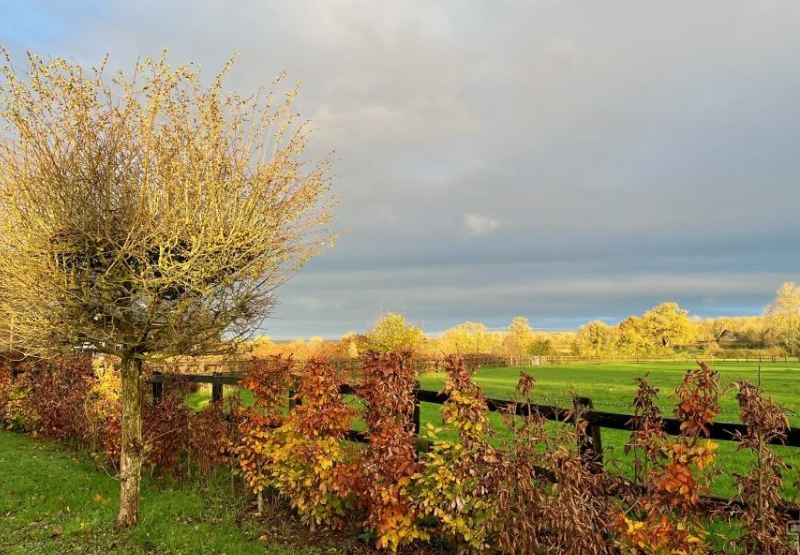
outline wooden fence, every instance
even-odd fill
[[[602,437],[601,432],[602,428],[626,431],[632,431],[636,429],[630,414],[608,412],[595,410],[591,399],[584,397],[574,397],[572,408],[520,402],[504,399],[486,398],[489,412],[511,413],[520,416],[537,415],[547,420],[561,423],[574,422],[575,416],[586,423],[587,435],[591,440],[591,444],[583,446],[594,451],[593,457],[598,460],[602,460]],[[212,402],[222,401],[224,394],[224,385],[239,386],[242,375],[216,375],[182,374],[179,378],[192,383],[212,385]],[[747,427],[742,423],[716,422],[710,426],[709,439],[721,441],[736,441],[738,436],[747,432]],[[418,405],[423,402],[440,405],[448,401],[448,396],[438,391],[420,389],[418,382],[414,394],[417,408],[414,413],[414,429],[418,433],[420,428]],[[154,404],[163,397],[164,383],[169,379],[169,375],[154,373],[150,380]],[[800,428],[789,428],[785,442],[773,441],[774,444],[800,448]],[[669,418],[663,418],[664,432],[675,436],[681,435],[680,420]],[[356,387],[345,384],[339,387],[341,395],[351,395],[356,393]],[[294,398],[294,393],[290,391],[290,396]]]
[[[510,413],[519,416],[537,415],[549,421],[568,424],[585,423],[585,434],[580,435],[578,447],[585,458],[600,469],[603,463],[602,428],[633,432],[635,428],[632,415],[594,410],[591,398],[575,397],[572,408],[519,402],[505,399],[486,398],[487,406],[490,412]],[[447,395],[437,391],[420,389],[418,381],[414,391],[415,406],[412,416],[417,448],[421,452],[427,452],[432,444],[431,440],[419,436],[421,428],[420,404],[424,402],[439,405],[444,404],[448,399]],[[179,379],[198,384],[211,384],[213,402],[223,401],[225,386],[238,386],[243,375],[230,375],[180,374]],[[738,436],[747,432],[747,427],[742,423],[716,422],[710,426],[709,439],[721,441],[737,441]],[[165,383],[170,376],[156,372],[150,378],[153,402],[158,403],[163,396]],[[702,496],[704,502],[712,506],[727,507],[742,507],[741,501],[715,496]],[[800,449],[800,428],[789,428],[785,442],[775,440],[770,443]],[[666,434],[676,436],[681,435],[680,420],[663,418],[663,429]],[[368,436],[363,432],[352,430],[345,436],[348,440],[361,443],[368,443]],[[800,505],[787,504],[782,508],[793,520],[800,520]],[[353,395],[357,393],[357,386],[343,384],[340,388],[341,395]],[[294,390],[289,390],[290,406],[294,401]]]
[[[618,356],[558,355],[511,357],[505,357],[509,363],[505,366],[523,367],[576,362],[595,362],[599,363],[606,362],[641,363],[656,362],[683,362],[694,363],[699,359],[710,363],[717,362],[740,363],[777,363],[800,362],[800,356],[794,356],[778,354],[747,355],[739,357],[723,357],[700,354],[691,355],[687,354],[675,354],[673,355]]]
[[[793,356],[774,354],[765,354],[735,358],[694,355],[656,355],[645,357],[571,356],[521,356],[467,355],[463,357],[466,365],[477,367],[515,367],[520,368],[579,362],[602,362],[638,363],[661,362],[685,362],[693,365],[699,358],[711,364],[715,362],[742,363],[779,363],[800,362],[800,356]],[[230,359],[229,360],[209,361],[195,360],[172,363],[162,363],[153,369],[186,375],[205,375],[212,374],[231,375],[248,372],[251,359]],[[333,359],[329,362],[354,380],[358,378],[361,368],[361,361],[357,359]],[[417,372],[422,374],[440,370],[444,359],[415,357],[414,362]],[[295,366],[302,369],[305,361],[296,359]]]

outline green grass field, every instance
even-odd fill
[[[224,474],[208,483],[192,479],[181,483],[173,479],[145,476],[142,492],[142,519],[132,531],[116,532],[113,527],[117,509],[119,484],[113,477],[99,468],[87,454],[71,451],[59,444],[0,430],[0,554],[5,555],[205,555],[371,555],[379,552],[358,539],[358,529],[333,532],[323,530],[313,533],[299,524],[283,503],[267,503],[267,515],[259,520],[249,509],[248,495],[238,489],[234,492]],[[453,552],[443,545],[423,546],[414,545],[404,548],[401,552],[433,555]],[[735,529],[723,520],[709,523],[712,541],[718,549],[723,545],[713,534],[728,533]]]
[[[474,377],[488,397],[512,399],[521,370],[530,373],[536,378],[535,398],[539,403],[571,407],[571,393],[592,399],[597,409],[609,412],[631,413],[630,404],[637,386],[635,378],[647,375],[650,382],[661,390],[660,403],[665,416],[672,416],[674,401],[670,396],[691,364],[686,362],[612,363],[573,363],[521,369],[517,368],[483,368]],[[761,382],[765,392],[790,411],[790,421],[793,426],[800,426],[800,418],[794,414],[800,412],[800,363],[769,362],[762,365]],[[741,380],[758,383],[759,371],[757,363],[739,363],[729,362],[712,365],[720,374],[725,392],[721,399],[722,412],[718,421],[739,422],[734,382]],[[729,496],[734,493],[733,474],[747,472],[750,461],[747,453],[738,452],[735,443],[722,441],[720,445],[717,465],[720,472],[713,483],[713,494]],[[604,429],[602,433],[608,467],[625,472],[631,472],[632,458],[624,455],[623,449],[628,437],[628,432]],[[441,425],[439,405],[423,403],[421,407],[421,418],[423,434],[427,424]],[[439,390],[447,377],[443,373],[423,375],[420,380],[423,389]],[[800,468],[800,448],[775,447],[776,451],[784,457],[794,469]],[[189,398],[189,404],[197,410],[209,402],[210,394],[209,390],[202,390]],[[491,413],[491,420],[497,432],[495,443],[502,442],[504,431],[500,415]],[[785,497],[793,498],[797,492],[793,483],[797,475],[795,470],[793,476],[787,477]],[[250,402],[249,391],[242,393],[244,403]],[[240,394],[235,388],[227,388],[227,394]],[[553,423],[554,430],[560,424]],[[359,421],[355,428],[362,427]],[[446,433],[439,437],[448,438]]]
[[[84,454],[68,451],[56,444],[0,430],[0,552],[4,555],[141,555],[157,553],[168,555],[337,555],[363,551],[352,547],[352,539],[338,538],[334,541],[308,537],[308,531],[292,524],[293,520],[284,508],[280,516],[267,521],[260,521],[248,515],[248,498],[242,491],[232,492],[226,479],[203,485],[194,480],[180,484],[173,480],[145,477],[142,501],[142,518],[138,527],[129,532],[116,533],[113,528],[118,504],[119,482],[95,466]]]
[[[685,372],[692,365],[685,362],[615,363],[574,363],[522,369],[536,378],[534,396],[538,402],[570,408],[572,391],[576,396],[591,397],[597,409],[609,412],[631,413],[630,405],[637,385],[635,379],[647,375],[650,382],[660,389],[660,404],[665,416],[671,416],[675,401],[669,397],[680,383]],[[790,422],[793,426],[800,425],[800,417],[793,415],[800,412],[800,363],[764,363],[761,372],[761,384],[766,394],[772,397],[790,412]],[[712,367],[719,372],[725,392],[721,400],[722,412],[718,421],[739,422],[734,382],[741,380],[758,383],[759,371],[757,363],[717,363]],[[751,461],[748,454],[737,451],[737,443],[721,441],[718,453],[717,466],[720,472],[713,482],[713,494],[729,496],[734,495],[733,474],[746,472]],[[516,368],[486,368],[478,372],[475,379],[489,397],[511,399],[521,370]],[[604,429],[602,433],[607,465],[623,472],[631,472],[632,457],[624,455],[623,449],[628,439],[628,432]],[[798,494],[794,484],[800,464],[800,448],[775,447],[776,451],[792,465],[793,473],[787,477],[784,495],[788,500]],[[439,406],[423,404],[421,411],[423,426],[428,422],[439,423]],[[422,388],[437,389],[441,387],[445,379],[444,374],[434,374],[421,377]],[[492,414],[498,438],[502,438],[504,433],[499,415]]]
[[[636,378],[648,375],[648,381],[661,390],[661,404],[666,414],[671,414],[674,405],[670,396],[691,364],[684,362],[614,363],[573,363],[523,369],[536,378],[535,397],[543,403],[571,407],[571,391],[580,396],[591,398],[598,410],[627,413],[636,389]],[[764,363],[761,374],[762,387],[766,393],[793,413],[800,413],[800,363],[794,362]],[[754,363],[717,363],[712,366],[718,371],[724,388],[728,388],[721,402],[723,411],[719,420],[738,421],[738,408],[733,387],[735,381],[744,380],[757,383],[759,378],[758,365]],[[486,368],[478,372],[476,379],[488,397],[513,399],[513,392],[521,370],[517,368]],[[421,377],[422,386],[427,389],[437,389],[445,382],[444,374],[432,374]],[[800,425],[800,418],[793,416],[791,420],[793,425]]]

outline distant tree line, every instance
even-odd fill
[[[703,319],[691,315],[674,302],[663,303],[640,315],[632,315],[613,325],[596,319],[581,326],[577,332],[535,330],[527,318],[516,316],[503,330],[490,330],[482,323],[467,321],[451,327],[439,336],[427,335],[421,326],[410,321],[401,313],[388,313],[380,317],[365,334],[349,332],[336,341],[326,340],[321,337],[278,343],[264,337],[254,340],[248,347],[257,355],[292,354],[299,359],[320,355],[335,358],[357,358],[360,353],[371,350],[383,353],[409,349],[421,356],[439,357],[443,355],[547,356],[562,355],[599,356],[647,356],[677,353],[696,353],[719,356],[758,352],[800,354],[800,285],[788,281],[780,287],[774,300],[760,316],[724,317]]]

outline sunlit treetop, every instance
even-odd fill
[[[223,82],[233,62],[205,86],[192,65],[171,68],[165,57],[140,61],[132,74],[108,75],[104,63],[90,71],[58,57],[48,61],[29,54],[25,70],[15,66],[6,51],[0,84],[0,302],[9,317],[2,323],[16,345],[37,354],[84,344],[114,354],[152,357],[219,350],[223,338],[230,341],[246,336],[275,306],[275,289],[334,238],[326,229],[335,199],[330,195],[329,158],[315,163],[304,157],[310,128],[292,109],[298,88],[283,92],[283,77],[251,97],[224,92]]]

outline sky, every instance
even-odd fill
[[[253,93],[283,71],[303,83],[297,109],[315,125],[311,155],[335,154],[333,190],[340,198],[333,229],[344,233],[337,245],[312,261],[279,291],[279,304],[261,331],[279,340],[314,335],[337,337],[348,331],[363,331],[384,312],[399,311],[432,334],[469,319],[498,329],[520,314],[540,329],[573,329],[592,318],[612,322],[670,300],[701,317],[760,314],[783,281],[800,281],[800,3],[795,0],[617,0],[283,0],[153,0],[79,1],[0,0],[0,42],[17,58],[26,51],[64,56],[91,67],[108,52],[111,68],[131,69],[136,60],[168,48],[171,63],[198,62],[204,74],[214,75],[235,52],[241,53],[227,85],[241,93]]]

